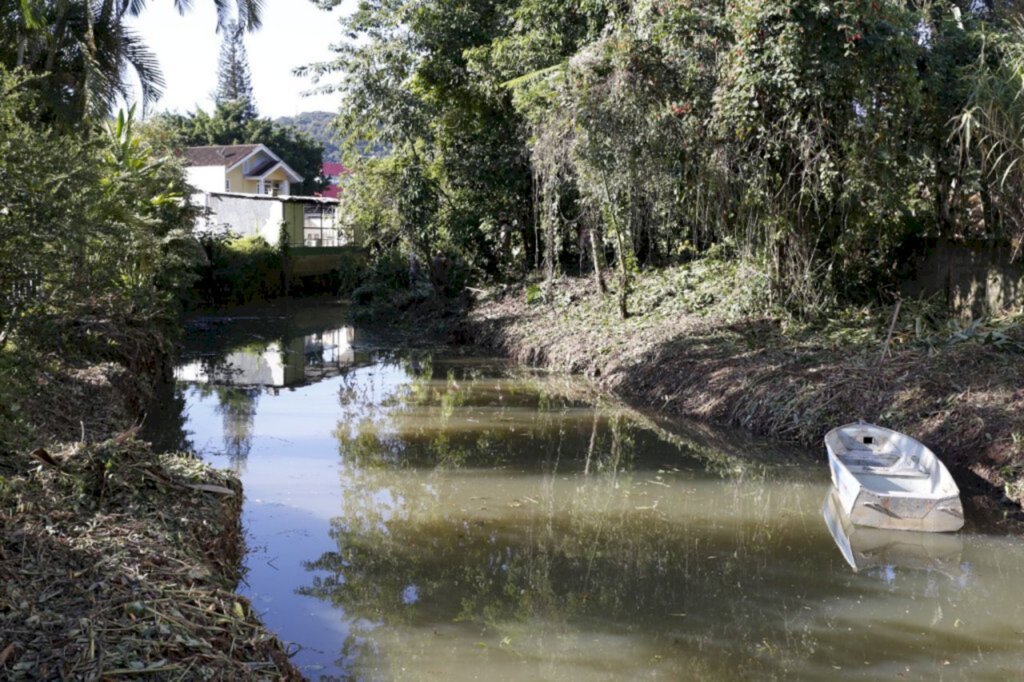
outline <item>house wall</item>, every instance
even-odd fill
[[[232,232],[241,236],[262,236],[270,245],[278,245],[282,224],[285,220],[284,209],[285,205],[278,201],[240,197],[211,195],[208,200],[208,205],[212,213],[209,222],[214,224],[227,226]]]
[[[223,192],[225,189],[225,179],[224,168],[220,166],[191,166],[186,168],[186,178],[188,183],[200,192]]]
[[[264,179],[265,182],[278,181],[282,183],[282,188],[280,194],[286,196],[290,194],[290,185],[288,176],[282,169],[278,169],[267,175]]]
[[[240,168],[236,168],[225,174],[225,180],[231,183],[229,188],[223,187],[216,191],[247,192],[246,188],[245,190],[246,181]]]

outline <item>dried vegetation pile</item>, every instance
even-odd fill
[[[109,679],[141,675],[149,679],[298,679],[279,643],[266,633],[246,600],[232,593],[239,576],[241,490],[237,480],[184,455],[154,455],[148,446],[127,436],[89,445],[76,444],[51,452],[38,448],[32,455],[0,457],[0,677],[7,679]]]

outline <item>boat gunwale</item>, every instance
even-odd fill
[[[879,497],[914,498],[938,502],[950,499],[960,499],[959,488],[945,465],[932,450],[922,442],[910,435],[881,426],[864,422],[853,422],[832,429],[826,433],[824,440],[829,458],[835,460],[842,469],[860,485],[861,489]],[[853,427],[866,427],[898,436],[918,445],[922,448],[922,454],[927,453],[931,455],[934,468],[937,472],[937,483],[932,491],[880,490],[867,484],[864,478],[871,477],[882,479],[891,478],[902,478],[924,482],[931,482],[932,476],[930,470],[925,477],[913,477],[889,476],[884,473],[854,472],[833,447],[832,440],[842,445],[842,441],[837,434],[841,431]],[[953,490],[942,492],[942,484],[946,479],[954,486]]]

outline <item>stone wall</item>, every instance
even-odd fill
[[[942,295],[952,311],[965,317],[978,317],[989,314],[996,314],[1024,307],[1024,253],[1011,262],[1013,253],[1009,245],[995,245],[982,242],[953,242],[946,240],[931,240],[917,262],[916,277],[904,285],[904,294],[912,296]]]

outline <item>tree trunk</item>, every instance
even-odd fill
[[[597,226],[589,230],[589,238],[592,254],[594,269],[594,274],[598,291],[603,297],[607,292],[607,287],[604,278],[605,259],[604,254],[603,239],[599,227]]]

